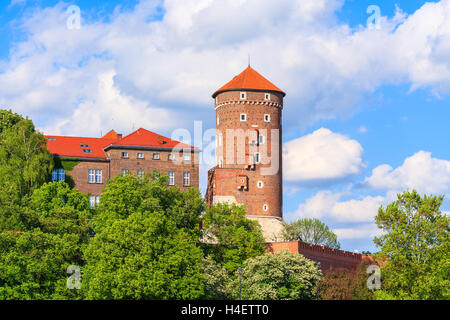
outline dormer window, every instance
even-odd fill
[[[241,100],[245,100],[246,98],[246,92],[241,92],[240,94],[240,98]]]
[[[92,150],[90,149],[82,149],[83,151],[83,153],[92,153]]]

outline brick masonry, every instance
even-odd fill
[[[191,187],[199,188],[199,152],[191,152],[191,161],[182,161],[182,153],[174,152],[175,161],[169,159],[169,155],[173,150],[145,150],[121,148],[117,149],[111,148],[106,152],[107,156],[107,160],[96,161],[88,160],[81,160],[71,171],[66,172],[71,175],[74,181],[74,187],[78,190],[83,193],[95,195],[100,195],[109,179],[121,174],[123,169],[127,169],[129,174],[137,175],[138,170],[143,170],[144,174],[151,173],[156,170],[165,175],[170,171],[175,172],[175,185],[179,186],[181,191],[184,191]],[[97,169],[102,170],[102,183],[88,183],[88,169]],[[184,172],[190,172],[190,185],[184,187],[183,178]],[[161,159],[157,160],[153,160],[153,153],[159,153]],[[128,152],[129,157],[125,159],[121,157],[122,152]],[[144,153],[144,159],[137,159],[137,153]]]
[[[320,245],[314,245],[302,242],[303,241],[292,241],[288,242],[271,242],[266,244],[268,252],[275,253],[286,249],[292,253],[298,253],[313,261],[320,263],[321,270],[325,273],[332,268],[344,268],[350,270],[348,271],[356,272],[359,266],[364,259],[368,259],[373,261],[370,256],[341,250],[327,248]]]
[[[282,217],[282,199],[281,124],[283,97],[282,93],[245,90],[223,92],[217,95],[215,100],[216,114],[216,126],[219,134],[222,138],[218,137],[217,154],[217,165],[208,179],[210,182],[208,187],[207,202],[211,203],[220,201],[225,197],[236,203],[246,205],[247,216]],[[249,169],[247,165],[253,163],[253,152],[261,152],[261,163],[253,166]],[[258,141],[258,135],[264,135],[263,143],[251,146],[250,141]],[[268,170],[273,164],[277,170],[272,174],[263,174],[262,169]],[[239,190],[239,178],[244,178],[246,187]],[[272,142],[272,129],[277,132],[276,141]],[[246,99],[240,99],[240,92],[246,92]],[[246,114],[246,122],[240,119],[241,114]],[[266,93],[270,93],[270,99],[266,98]],[[245,137],[238,137],[239,131]],[[264,121],[267,114],[270,120]],[[273,155],[272,146],[276,152]],[[271,160],[276,159],[277,164]],[[262,182],[262,186],[257,185]]]

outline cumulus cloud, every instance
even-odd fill
[[[212,108],[211,93],[243,69],[250,53],[254,67],[287,92],[285,116],[287,126],[307,126],[315,121],[349,115],[356,110],[361,99],[381,85],[404,83],[411,85],[411,89],[428,88],[436,95],[450,93],[450,0],[426,4],[409,17],[399,10],[391,20],[383,17],[380,30],[369,30],[363,26],[354,30],[338,21],[335,14],[343,4],[342,0],[232,0],[228,1],[214,0],[140,0],[132,11],[117,10],[106,20],[92,20],[81,8],[82,25],[80,30],[67,30],[67,4],[60,3],[56,6],[34,11],[21,22],[26,40],[11,45],[9,59],[0,62],[0,104],[32,117],[44,130],[51,128],[54,122],[70,119],[77,111],[87,123],[90,115],[81,112],[87,101],[91,101],[94,109],[100,75],[114,70],[114,86],[123,96],[174,111],[187,124],[204,112],[201,108]],[[76,125],[62,129],[66,135],[78,133]],[[106,121],[109,115],[101,116],[101,121]],[[175,128],[170,121],[166,127]]]
[[[337,228],[332,231],[337,235],[339,240],[349,239],[353,239],[372,238],[377,236],[381,236],[383,232],[374,224],[363,224],[356,227],[348,228]]]
[[[448,193],[450,189],[450,161],[433,158],[430,152],[420,151],[410,157],[406,158],[402,165],[394,169],[390,165],[384,164],[373,169],[371,177],[365,178],[364,185],[370,188],[386,190],[386,189],[393,190],[415,189],[420,193],[430,193],[435,194]]]
[[[311,198],[307,199],[305,203],[300,205],[294,215],[299,218],[303,218],[307,217],[320,219],[325,217],[330,218],[339,222],[368,222],[372,221],[377,213],[380,206],[386,202],[385,197],[381,196],[367,196],[359,199],[343,200],[343,199],[347,194],[343,192],[341,193],[334,193],[330,191],[320,191]]]
[[[296,182],[305,185],[317,185],[325,181],[329,182],[341,180],[353,175],[360,173],[365,165],[363,159],[363,148],[358,142],[338,133],[335,133],[328,129],[322,128],[310,134],[290,141],[284,144],[283,160],[284,172],[284,180],[291,182]]]

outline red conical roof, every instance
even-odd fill
[[[284,92],[252,68],[249,65],[243,72],[236,76],[229,82],[219,89],[213,94],[213,99],[220,93],[225,91],[240,90],[246,90],[269,91],[274,91],[282,93],[284,97],[285,93]]]

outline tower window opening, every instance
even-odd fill
[[[265,95],[265,100],[270,100],[270,95],[271,94],[267,93]]]
[[[242,100],[246,99],[246,92],[241,92],[240,95],[240,99]]]
[[[260,153],[254,153],[254,158],[253,156],[254,160],[255,165],[256,164],[260,163]]]
[[[264,184],[262,181],[258,181],[257,185],[258,187],[259,188],[263,188]]]
[[[265,114],[264,117],[264,121],[266,122],[270,122],[270,115],[269,114]]]
[[[247,121],[247,115],[245,114],[241,114],[240,117],[240,121],[242,122]]]
[[[263,208],[264,211],[268,211],[268,206],[269,205],[265,204],[264,203]]]

